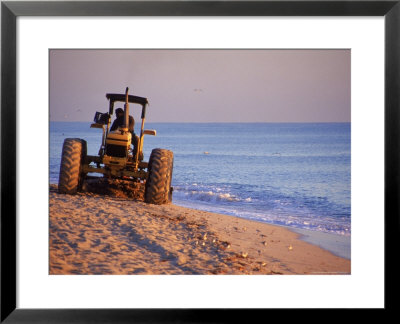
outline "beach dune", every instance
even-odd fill
[[[180,275],[247,274],[350,274],[350,260],[336,256],[321,248],[301,240],[300,235],[282,227],[243,219],[231,216],[184,208],[173,204],[163,205],[152,205],[142,202],[142,188],[138,184],[134,195],[126,196],[116,190],[108,192],[92,192],[90,182],[84,185],[85,191],[74,195],[64,195],[57,193],[57,185],[50,185],[49,198],[49,274],[54,275],[86,274],[99,275],[125,275],[132,274],[149,275],[172,274]]]

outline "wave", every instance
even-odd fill
[[[242,198],[237,195],[227,192],[223,191],[223,189],[219,188],[214,188],[210,190],[198,188],[194,188],[198,185],[194,183],[191,188],[185,187],[174,187],[174,197],[179,199],[190,200],[195,200],[205,202],[217,203],[221,203],[228,202],[226,203],[237,202],[250,202],[252,201],[251,197]]]
[[[333,203],[323,199],[312,198],[299,195],[295,197],[289,197],[285,195],[277,189],[269,188],[268,192],[261,193],[253,188],[246,186],[227,184],[210,185],[193,183],[189,185],[174,186],[174,203],[186,207],[213,212],[226,214],[267,223],[297,228],[307,229],[342,235],[350,235],[351,229],[349,211],[345,210],[341,210]],[[337,213],[333,213],[332,209],[336,209]]]

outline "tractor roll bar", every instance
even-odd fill
[[[106,97],[109,101],[109,114],[113,116],[114,110],[114,103],[118,101],[119,102],[125,102],[126,104],[126,93],[124,94],[115,94],[109,93],[105,95],[107,96]],[[142,119],[145,117],[146,109],[148,102],[147,98],[137,96],[133,95],[128,95],[128,102],[142,105]]]
[[[148,102],[147,98],[132,95],[128,95],[128,102],[130,103],[134,103],[139,104],[143,106],[144,106],[149,103]],[[126,100],[126,95],[124,94],[106,94],[106,98],[110,100],[112,102],[118,101],[125,102]]]

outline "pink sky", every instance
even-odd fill
[[[105,96],[108,92],[123,93],[126,87],[130,87],[130,93],[148,98],[150,103],[146,118],[147,122],[349,122],[351,114],[350,106],[351,102],[350,50],[50,50],[50,121],[91,121],[96,111],[105,112],[109,109]]]

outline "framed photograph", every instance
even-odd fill
[[[396,1],[128,1],[124,2],[4,1],[1,7],[1,101],[1,321],[8,323],[37,321],[66,322],[169,322],[224,322],[246,311],[258,316],[267,309],[318,308],[356,308],[393,309],[391,296],[398,282],[391,259],[397,254],[394,239],[398,234],[399,92],[399,26],[400,4]]]

